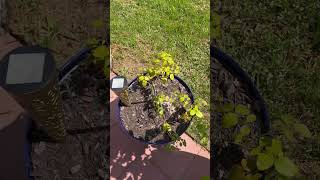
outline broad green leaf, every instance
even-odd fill
[[[238,104],[235,108],[235,112],[240,114],[241,115],[248,115],[250,112],[248,107],[244,105],[239,104],[239,106]]]
[[[280,174],[288,177],[292,177],[294,176],[298,173],[298,169],[294,163],[289,159],[286,157],[281,157],[275,160],[275,168],[279,174],[280,172]]]
[[[230,128],[235,126],[238,122],[239,118],[237,114],[233,113],[227,113],[223,116],[222,125],[225,128]]]
[[[107,58],[109,51],[106,46],[102,45],[94,49],[93,54],[94,57],[98,59],[103,60]]]
[[[174,80],[174,75],[172,74],[170,74],[170,79],[173,80]]]
[[[145,87],[147,86],[147,81],[143,80],[142,82],[142,86]]]
[[[272,155],[264,153],[259,153],[257,159],[257,166],[258,170],[263,171],[268,169],[272,167],[274,162],[274,159]]]
[[[243,135],[241,136],[246,136],[250,134],[250,128],[249,127],[244,125],[244,127],[243,125],[240,129],[240,133]]]
[[[223,112],[229,112],[233,111],[234,107],[234,104],[230,103],[225,103],[227,104],[224,104],[222,108]]]
[[[137,79],[140,81],[146,80],[145,79],[145,77],[143,76],[141,76]]]
[[[196,115],[198,118],[203,118],[203,116],[202,112],[198,111],[197,110]]]
[[[228,180],[243,180],[245,177],[245,172],[241,166],[240,165],[237,165],[233,166],[229,173],[229,175]]]
[[[299,135],[300,135],[304,137],[309,138],[311,137],[311,133],[307,127],[308,126],[304,126],[306,125],[300,123],[296,123],[295,125],[294,123],[294,127],[295,131],[299,133]]]
[[[192,109],[191,111],[190,109],[190,115],[193,116],[196,114],[196,111]]]
[[[281,141],[276,139],[272,139],[271,151],[275,156],[279,156],[282,152],[282,146]]]
[[[256,120],[256,115],[252,114],[251,114],[247,116],[246,119],[246,123],[249,123],[257,121]]]

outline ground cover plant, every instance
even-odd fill
[[[125,76],[129,79],[133,79],[138,72],[139,67],[143,67],[151,63],[152,56],[158,52],[166,51],[176,58],[176,63],[183,68],[179,75],[191,88],[195,96],[204,99],[208,99],[210,86],[209,81],[209,19],[209,1],[202,0],[198,1],[182,0],[184,1],[167,1],[157,0],[153,1],[137,0],[133,1],[111,0],[111,45],[114,70],[119,74]],[[209,119],[198,124],[192,123],[187,133],[204,145],[209,149],[209,140],[207,136],[202,136],[197,129],[202,128],[209,133]],[[205,116],[209,114],[208,106],[203,112]]]
[[[231,55],[235,60],[239,62],[242,68],[247,71],[254,80],[263,97],[266,101],[271,115],[273,135],[279,135],[283,145],[286,150],[286,154],[307,179],[318,179],[320,166],[319,152],[320,148],[318,131],[320,127],[319,120],[320,116],[319,111],[319,80],[318,75],[319,63],[319,2],[315,1],[279,1],[275,0],[266,2],[262,2],[253,0],[239,1],[227,0],[229,1],[212,1],[212,10],[211,34],[213,39],[214,45]],[[290,114],[297,121],[295,125],[286,121],[286,114]],[[297,132],[302,132],[307,138],[293,138]],[[291,127],[297,131],[288,131],[288,127]],[[310,130],[306,131],[305,125]]]
[[[280,120],[272,120],[273,126],[271,131],[267,131],[263,125],[261,113],[256,101],[248,92],[246,85],[240,81],[221,65],[218,61],[213,59],[212,68],[212,83],[214,91],[212,94],[212,105],[213,111],[211,117],[212,130],[211,135],[213,141],[211,145],[212,154],[214,159],[213,163],[212,178],[217,179],[302,179],[306,177],[299,171],[297,164],[291,158],[290,150],[295,147],[294,142],[304,140],[309,140],[312,134],[306,126],[290,115],[282,115]]]

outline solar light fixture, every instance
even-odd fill
[[[129,97],[128,88],[128,83],[126,78],[122,76],[117,76],[111,79],[111,89],[119,96],[120,100],[121,103],[127,106],[130,106],[131,104]]]
[[[31,115],[37,127],[46,133],[49,139],[56,141],[64,140],[66,133],[63,122],[62,105],[60,100],[60,96],[58,84],[58,74],[53,56],[51,54],[48,49],[37,46],[33,46],[31,47],[20,47],[7,54],[0,62],[0,86],[1,86],[16,97],[19,102]]]

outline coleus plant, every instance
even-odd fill
[[[258,146],[250,150],[250,153],[246,159],[242,159],[241,164],[235,164],[232,168],[229,175],[229,180],[257,180],[263,178],[267,180],[276,179],[282,180],[293,179],[303,179],[300,175],[297,167],[292,160],[285,156],[285,152],[283,150],[283,144],[280,138],[264,137],[260,137]],[[235,105],[231,103],[228,103],[216,109],[223,114],[222,126],[225,128],[230,128],[235,127],[238,123],[241,127],[235,136],[235,143],[240,145],[242,141],[243,137],[250,135],[251,130],[247,124],[256,121],[255,115],[251,114],[248,106],[242,105]],[[287,115],[283,115],[279,120],[274,122],[274,128],[286,137],[291,142],[295,140],[295,136],[307,138],[311,137],[311,133],[305,125],[299,122],[291,116]]]
[[[143,74],[138,75],[138,81],[141,86],[145,88],[149,85],[153,90],[153,103],[155,110],[159,115],[160,117],[164,117],[165,113],[169,111],[174,111],[183,108],[185,112],[179,117],[178,121],[187,122],[194,118],[202,119],[204,116],[200,109],[208,104],[203,100],[197,100],[193,104],[189,96],[190,95],[179,92],[174,92],[173,95],[167,95],[162,92],[156,94],[154,88],[154,83],[153,85],[155,79],[160,79],[162,83],[166,83],[175,79],[175,75],[180,72],[180,68],[175,62],[171,55],[165,52],[160,52],[156,59],[152,61],[152,66],[144,70]],[[186,145],[185,140],[181,139],[179,135],[174,132],[169,121],[165,120],[165,121],[162,125],[162,130],[170,137],[173,142],[178,142],[179,146]],[[170,145],[166,147],[171,150],[175,147]],[[171,109],[164,108],[169,104],[170,104]]]

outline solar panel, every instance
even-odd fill
[[[45,54],[43,53],[31,53],[29,54],[13,54],[9,56],[8,69],[7,68],[6,84],[17,84],[34,83],[38,83],[42,82],[45,58]]]

